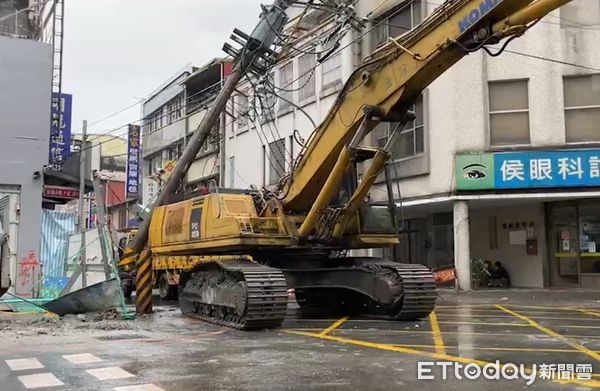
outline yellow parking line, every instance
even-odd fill
[[[444,354],[446,353],[443,340],[441,331],[438,323],[437,318],[435,311],[433,311],[429,314],[429,318],[433,335],[434,342],[435,344],[436,352],[440,354]]]
[[[441,360],[459,362],[465,364],[473,363],[482,366],[490,363],[486,361],[473,359],[445,354],[424,351],[397,346],[370,342],[361,340],[349,339],[340,337],[293,330],[281,330],[285,333],[311,337],[364,347],[413,355],[429,357]],[[564,384],[572,383],[595,388],[600,388],[600,381],[594,380],[579,381],[577,380],[572,380],[568,381],[559,381]]]
[[[582,353],[578,350],[574,349],[563,349],[541,348],[511,348],[513,347],[504,348],[492,347],[479,346],[475,347],[469,347],[470,350],[492,351],[519,352],[530,352],[534,353],[539,352],[548,353],[552,352],[561,353]],[[417,344],[392,344],[392,346],[404,347],[411,348],[435,348],[435,345]],[[458,349],[460,346],[451,346],[445,345],[445,349]],[[596,353],[600,353],[600,351],[595,351]]]
[[[496,305],[496,307],[520,319],[529,323],[533,327],[553,337],[558,339],[585,354],[599,361],[600,361],[600,354],[597,353],[589,349],[570,339],[565,337],[550,329],[539,324],[533,320],[525,316],[513,311],[506,308],[500,305]]]
[[[529,324],[510,323],[506,323],[484,322],[475,322],[447,321],[438,321],[438,324],[446,324],[467,325],[476,325],[491,326],[524,327],[529,327]]]
[[[442,306],[436,305],[435,309],[444,309],[449,308],[456,309],[456,308],[460,309],[464,309],[465,307],[474,308],[487,307],[491,307],[491,304],[471,304],[467,305],[440,305]]]
[[[482,366],[489,363],[485,361],[437,353],[423,351],[391,345],[360,340],[350,339],[336,336],[319,334],[307,332],[291,330],[281,330],[285,333],[313,337],[342,343],[383,350],[415,355],[425,356],[439,359],[464,363],[475,363]]]
[[[490,333],[478,332],[468,332],[444,331],[444,335],[466,335],[495,336],[500,336],[504,335],[512,337],[527,337],[534,336],[552,338],[545,334],[523,333],[505,333],[490,335]],[[337,331],[340,333],[364,333],[379,332],[382,330],[376,329],[342,329]],[[424,330],[395,330],[386,330],[387,333],[403,333],[432,334],[432,331]],[[600,339],[600,335],[580,335],[562,334],[564,337],[580,339]],[[290,330],[301,331],[313,331],[320,332],[322,328],[314,328],[309,327],[305,328],[290,328]]]
[[[323,330],[318,334],[322,336],[323,336],[327,335],[339,327],[345,322],[347,321],[349,317],[348,316],[342,317],[344,318],[339,319],[327,328]]]
[[[596,319],[591,319],[583,316],[577,317],[541,316],[535,315],[537,314],[526,313],[526,315],[533,316],[537,319],[554,320],[566,320],[581,321],[596,322]],[[438,313],[437,316],[440,318],[471,318],[472,316],[468,314],[442,314]],[[480,318],[499,318],[504,319],[508,318],[512,319],[513,317],[509,315],[492,315],[472,314]],[[596,314],[588,311],[587,312],[591,315],[600,317],[600,314]],[[585,313],[583,309],[579,312]]]
[[[579,312],[590,315],[597,317],[600,317],[600,313],[589,310],[583,309],[578,309]]]
[[[530,324],[520,324],[506,323],[484,322],[469,322],[447,321],[438,321],[439,324],[447,324],[470,325],[477,325],[496,326],[519,327],[530,327]],[[600,326],[578,325],[555,325],[555,327],[572,328],[595,329],[600,329]]]
[[[575,307],[571,306],[547,306],[549,307],[539,306],[519,305],[513,304],[509,304],[506,306],[511,307],[525,308],[538,309],[542,309],[546,311],[577,311],[581,312],[582,308]],[[589,311],[595,311],[593,309]],[[589,309],[584,309],[587,310]]]

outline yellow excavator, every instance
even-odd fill
[[[237,50],[228,45],[224,49],[237,59],[236,67],[206,117],[195,133],[155,204],[150,218],[141,226],[131,250],[138,254],[145,248],[154,258],[183,257],[190,261],[189,268],[180,275],[179,300],[183,313],[211,322],[242,329],[272,328],[281,324],[286,312],[287,289],[293,288],[302,311],[321,311],[374,316],[390,319],[414,319],[426,317],[434,308],[437,295],[432,273],[420,264],[404,264],[385,259],[348,256],[348,250],[390,247],[398,243],[398,225],[386,163],[390,157],[390,150],[403,126],[415,117],[409,110],[422,90],[468,53],[520,36],[544,16],[570,0],[448,0],[411,31],[389,40],[351,74],[323,122],[314,132],[278,191],[216,189],[207,195],[167,205],[168,195],[178,191],[183,176],[241,77],[249,72],[259,74],[278,57],[270,47],[287,21],[285,14],[287,2],[279,0],[273,6],[264,8],[260,23],[250,36],[236,31],[236,43],[243,39],[243,47]],[[381,122],[401,123],[382,148],[361,146],[365,138]],[[390,205],[371,205],[366,196],[377,179],[387,180]],[[360,182],[357,175],[357,165],[364,162],[365,169]]]

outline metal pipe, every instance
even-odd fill
[[[82,135],[80,150],[79,194],[79,229],[81,237],[81,263],[82,283],[82,287],[87,287],[87,282],[86,233],[87,226],[86,221],[86,211],[84,207],[85,180],[86,168],[86,158],[87,150],[86,146],[87,138],[87,120],[83,120]],[[59,95],[59,105],[62,105],[61,98]]]

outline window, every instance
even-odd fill
[[[118,211],[118,229],[123,229],[127,228],[127,222],[128,224],[127,217],[127,210],[122,209]]]
[[[143,131],[144,135],[151,133],[153,130],[153,119],[150,115],[149,117],[144,118],[144,124]]]
[[[489,82],[489,115],[490,145],[505,145],[526,144],[530,143],[529,121],[528,84],[527,80],[513,81]]]
[[[280,68],[279,73],[278,94],[280,95],[279,104],[279,111],[284,110],[290,107],[292,105],[287,101],[292,102],[293,100],[293,62],[289,62],[289,63]]]
[[[315,75],[316,60],[316,56],[311,53],[307,53],[300,56],[298,61],[299,67],[298,66],[299,78],[299,101],[302,102],[313,97],[314,97],[316,88]]]
[[[230,188],[234,188],[235,184],[235,157],[233,156],[232,155],[229,159],[229,186]]]
[[[322,91],[335,86],[338,84],[341,84],[342,72],[341,53],[339,52],[330,56],[326,61],[322,63]]]
[[[414,110],[416,116],[415,120],[406,124],[403,130],[397,129],[400,133],[395,135],[395,141],[391,148],[391,152],[392,156],[395,160],[413,157],[424,153],[424,125],[423,98],[421,94],[411,110]],[[377,146],[383,148],[392,134],[399,124],[397,123],[381,123],[375,128],[374,133]]]
[[[373,30],[372,37],[373,48],[376,48],[386,42],[391,37],[396,38],[410,30],[421,22],[421,5],[420,1],[412,1],[409,5],[403,3],[379,17],[374,22],[376,26]]]
[[[595,75],[575,76],[564,77],[564,95],[566,139],[567,142],[577,142],[600,141],[600,132],[597,127],[600,122],[600,74]]]
[[[258,100],[258,104],[260,104],[261,116],[261,122],[264,123],[275,120],[275,110],[276,98],[275,94],[270,92],[270,86],[274,86],[274,73],[270,73],[266,82],[266,86],[261,87],[262,89],[260,92],[261,99]]]
[[[178,144],[172,146],[168,148],[167,152],[167,156],[168,160],[174,161],[178,160],[182,153],[183,149],[183,144]]]
[[[269,184],[273,185],[278,183],[285,173],[285,167],[286,163],[285,154],[285,139],[280,139],[269,144],[269,156],[268,160],[269,164]]]
[[[237,116],[238,133],[240,128],[244,128],[248,125],[249,105],[249,101],[248,96],[244,93],[236,96],[234,101],[236,105],[235,115]]]
[[[149,159],[149,174],[150,176],[155,175],[162,169],[162,158],[160,153],[157,154]]]
[[[183,95],[180,95],[175,98],[169,102],[169,103],[166,107],[167,111],[167,115],[168,125],[175,122],[182,117],[183,105]]]
[[[162,110],[158,110],[152,115],[153,119],[153,130],[157,130],[162,127]]]

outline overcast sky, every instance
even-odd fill
[[[200,66],[214,58],[224,56],[221,47],[236,26],[249,33],[258,20],[262,0],[71,0],[66,1],[63,74],[63,92],[73,94],[73,132],[79,132],[83,118],[91,123],[135,103],[135,97],[145,97],[163,82],[189,63]],[[138,105],[113,118],[89,127],[88,132],[102,133],[140,118]]]

